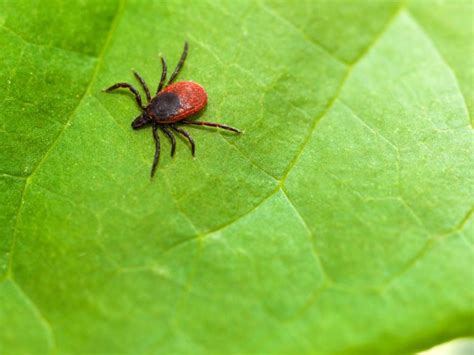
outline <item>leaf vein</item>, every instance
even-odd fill
[[[288,166],[280,181],[280,185],[283,186],[290,172],[299,160],[311,137],[317,128],[319,123],[325,115],[329,112],[340,95],[344,86],[351,74],[354,68],[364,57],[378,42],[383,35],[390,27],[404,8],[404,2],[402,2],[383,27],[379,34],[375,36],[371,43],[369,45],[354,62],[350,64],[333,97],[328,103],[326,107],[322,113],[314,119],[307,136],[303,142],[299,150]]]
[[[20,217],[22,213],[25,202],[25,197],[28,186],[32,184],[32,179],[45,161],[53,149],[58,143],[65,131],[70,125],[77,111],[84,99],[87,95],[97,75],[102,63],[105,53],[108,48],[114,33],[118,25],[119,20],[124,9],[126,0],[122,0],[112,21],[107,38],[100,54],[97,60],[96,67],[90,81],[76,107],[69,116],[68,121],[65,123],[63,128],[55,138],[43,157],[26,178],[19,205],[15,218],[12,240],[10,244],[10,250],[5,279],[9,278],[17,284],[14,280],[13,275],[13,258],[18,236],[18,226]],[[30,300],[32,305],[37,311],[38,315],[42,315],[39,310],[34,304],[32,300]],[[48,326],[52,339],[54,338],[54,333],[51,327],[48,325]],[[41,316],[42,319],[48,324],[45,318]]]
[[[12,35],[17,38],[25,44],[31,46],[47,49],[56,49],[66,53],[71,54],[78,56],[85,57],[92,59],[97,59],[96,57],[86,53],[84,53],[70,49],[68,49],[52,45],[49,45],[31,42],[17,32],[12,29],[4,24],[2,24],[1,26],[0,24],[0,29],[4,30]]]
[[[18,221],[21,214],[25,196],[28,186],[31,185],[33,178],[47,159],[54,147],[59,143],[60,139],[66,130],[71,124],[79,108],[86,97],[94,81],[97,76],[107,49],[111,41],[113,35],[117,27],[120,15],[122,15],[126,0],[122,0],[120,5],[114,18],[102,50],[97,60],[96,66],[90,81],[85,89],[83,94],[76,107],[72,112],[61,130],[45,153],[43,157],[33,169],[27,178],[21,197],[20,204],[15,219],[14,233],[10,250],[10,256],[8,264],[8,271],[7,273],[11,275],[12,269],[12,261],[18,232]]]
[[[326,272],[325,273],[325,268],[320,255],[315,245],[314,241],[315,235],[311,230],[303,217],[299,211],[289,197],[287,192],[284,188],[280,188],[288,203],[293,210],[296,214],[298,218],[308,233],[309,241],[311,246],[311,250],[313,257],[317,264],[320,272],[323,274],[324,278],[330,280],[330,278]]]
[[[196,240],[203,240],[213,234],[225,229],[226,228],[250,214],[263,204],[279,191],[279,187],[277,187],[259,202],[249,210],[233,219],[223,224],[212,230],[202,233],[200,233],[194,236],[177,242],[173,244],[168,248],[161,253],[163,254],[168,253],[174,249],[188,243],[192,242]]]
[[[413,21],[413,22],[419,30],[428,41],[432,47],[438,55],[441,60],[446,66],[456,85],[463,102],[463,104],[466,116],[468,117],[471,128],[474,128],[473,123],[474,125],[474,121],[469,111],[465,95],[462,92],[458,78],[456,75],[454,70],[444,57],[441,52],[432,39],[418,20],[417,20],[415,15],[411,13],[411,11],[407,8],[407,14]]]
[[[47,335],[48,344],[51,352],[54,352],[54,347],[55,349],[56,343],[55,337],[50,323],[45,317],[40,310],[32,300],[25,292],[15,280],[11,280],[12,284],[17,288],[18,293],[22,296],[24,300],[31,309],[34,315],[38,320],[45,330]]]
[[[282,16],[277,12],[271,9],[267,6],[266,6],[262,0],[259,4],[262,9],[270,15],[286,25],[294,30],[294,31],[302,36],[304,40],[317,48],[321,50],[325,53],[330,57],[339,63],[345,66],[348,66],[348,63],[345,62],[337,57],[326,48],[322,44],[311,38],[304,32]]]
[[[411,270],[436,243],[448,237],[461,232],[471,218],[474,212],[474,206],[472,206],[463,216],[458,223],[455,224],[450,230],[445,233],[431,236],[428,239],[422,248],[416,253],[414,257],[407,262],[399,271],[394,273],[385,283],[378,288],[381,293],[389,289],[392,284],[398,279]]]

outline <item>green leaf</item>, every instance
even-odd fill
[[[0,167],[0,352],[8,354],[35,353],[341,353],[387,353],[412,352],[457,336],[472,335],[474,294],[473,257],[474,144],[472,130],[474,107],[474,9],[471,0],[444,2],[423,1],[237,1],[118,1],[0,0]],[[118,81],[134,81],[130,68],[136,68],[155,89],[160,76],[159,53],[166,56],[170,69],[177,63],[185,38],[190,42],[190,53],[179,79],[200,82],[209,92],[209,105],[202,118],[232,125],[246,131],[240,136],[210,129],[188,128],[197,143],[197,157],[193,160],[186,142],[180,139],[175,159],[169,157],[170,143],[162,136],[162,156],[155,180],[148,176],[154,149],[150,130],[132,131],[130,121],[140,113],[129,93],[106,94],[100,90]]]

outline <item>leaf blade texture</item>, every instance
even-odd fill
[[[1,86],[0,263],[0,348],[9,353],[88,353],[92,352],[159,353],[276,353],[362,353],[413,352],[452,338],[472,334],[473,300],[473,119],[473,5],[469,0],[434,4],[430,1],[362,1],[352,4],[322,1],[128,1],[80,2],[0,1]],[[179,79],[200,82],[209,93],[209,106],[202,117],[244,129],[243,136],[189,128],[197,144],[197,159],[192,159],[186,142],[179,140],[176,158],[168,157],[169,144],[163,136],[162,158],[154,181],[148,179],[153,147],[150,131],[131,131],[130,121],[140,113],[128,94],[105,94],[100,90],[118,81],[132,81],[131,68],[138,70],[154,88],[160,75],[159,54],[165,55],[171,68],[177,63],[185,38],[190,42],[190,54]]]

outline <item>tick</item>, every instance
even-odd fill
[[[181,135],[189,141],[191,148],[192,155],[195,156],[195,143],[189,132],[178,126],[183,125],[209,126],[231,131],[237,133],[241,133],[238,129],[219,123],[192,120],[187,119],[203,110],[207,104],[208,97],[206,92],[203,87],[194,82],[188,81],[184,81],[173,83],[182,68],[188,53],[188,45],[185,41],[183,52],[177,65],[166,84],[167,66],[165,59],[161,57],[162,70],[161,77],[155,96],[152,98],[148,87],[145,81],[137,72],[133,72],[145,92],[148,104],[144,106],[139,91],[129,83],[120,82],[109,87],[105,91],[110,92],[119,88],[125,88],[131,91],[142,113],[132,121],[131,127],[135,130],[146,127],[151,127],[155,144],[155,151],[154,158],[151,170],[151,177],[154,176],[158,164],[160,153],[160,139],[158,133],[158,128],[170,139],[171,145],[171,157],[174,157],[176,145],[175,132]]]

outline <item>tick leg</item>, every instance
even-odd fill
[[[185,42],[183,52],[179,61],[176,68],[172,74],[168,82],[168,85],[172,83],[178,74],[182,67],[185,61],[187,55],[188,49],[188,44],[189,43]]]
[[[162,68],[162,72],[160,82],[158,86],[156,94],[157,94],[162,90],[166,79],[167,71],[167,65],[165,60],[162,56],[161,58]]]
[[[156,168],[158,164],[160,153],[160,139],[157,130],[158,126],[157,125],[153,125],[153,135],[155,143],[155,151],[153,163],[151,171],[151,177],[153,178]]]
[[[175,138],[173,134],[168,128],[161,126],[161,130],[168,136],[171,142],[171,157],[173,157],[175,153],[176,143],[176,142]]]
[[[193,157],[195,156],[195,144],[193,139],[188,132],[174,125],[173,124],[172,129],[184,136],[189,142],[191,146],[191,149]]]
[[[233,127],[223,124],[215,123],[211,122],[197,121],[192,121],[182,120],[181,123],[192,125],[207,126],[219,128],[226,130],[232,131],[240,134],[242,132],[237,129]]]
[[[106,92],[110,92],[119,88],[126,88],[130,90],[134,95],[137,103],[142,110],[144,110],[145,109],[142,103],[142,100],[140,94],[137,89],[134,88],[131,84],[125,83],[117,83],[113,85],[105,90]]]
[[[147,102],[149,102],[151,101],[151,97],[149,89],[144,79],[135,71],[133,71],[134,75],[139,81],[146,94],[147,100]]]

